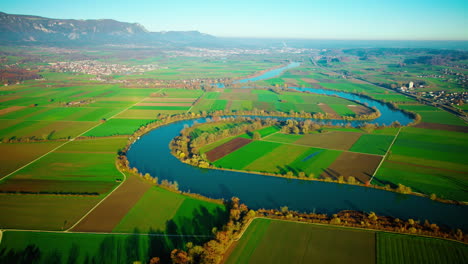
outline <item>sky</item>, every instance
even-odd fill
[[[468,0],[272,0],[268,1],[260,0],[149,0],[80,0],[76,1],[64,0],[1,0],[0,11],[5,13],[35,15],[53,18],[90,19],[109,18],[124,22],[141,23],[148,31],[194,30],[220,37],[290,38],[323,39],[364,39],[387,40],[468,40]]]

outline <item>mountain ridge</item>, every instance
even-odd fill
[[[136,43],[155,44],[163,42],[171,42],[179,44],[188,44],[196,42],[205,42],[216,38],[213,36],[195,31],[175,31],[153,32],[148,31],[144,26],[138,23],[133,23],[123,22],[112,19],[90,19],[86,20],[76,19],[61,19],[41,17],[42,16],[8,14],[4,12],[0,12],[0,43],[38,43],[42,44],[63,43],[78,43],[85,44],[89,43],[100,44],[105,44],[117,42],[124,43]]]

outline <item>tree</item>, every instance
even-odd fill
[[[185,251],[177,249],[174,249],[171,253],[171,257],[172,263],[177,264],[185,264],[189,262],[189,259],[187,254]]]
[[[366,132],[366,133],[370,133],[373,132],[376,127],[375,124],[371,124],[367,123],[360,128]]]
[[[253,134],[253,140],[260,140],[261,138],[261,136],[259,132],[255,131]]]
[[[368,217],[371,221],[376,222],[378,219],[377,215],[373,212],[371,212],[368,216]]]
[[[349,176],[347,180],[348,183],[351,184],[357,184],[357,182],[355,178],[356,177],[350,176]]]
[[[152,259],[151,257],[149,264],[160,264],[160,258],[158,257],[153,257]]]

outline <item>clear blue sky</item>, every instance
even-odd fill
[[[330,39],[369,39],[468,40],[468,0],[280,0],[233,0],[229,1],[221,0],[78,0],[2,0],[0,11],[15,14],[26,14],[57,18],[90,19],[110,18],[126,22],[138,22],[151,31],[184,30],[195,30],[217,36]]]

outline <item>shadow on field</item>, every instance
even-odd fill
[[[198,206],[166,222],[165,230],[158,230],[150,229],[147,235],[135,228],[132,234],[55,234],[51,237],[49,233],[42,233],[35,235],[35,245],[27,238],[23,238],[24,247],[18,246],[16,241],[14,247],[9,247],[8,241],[4,240],[0,249],[0,263],[45,263],[49,264],[60,263],[74,264],[81,263],[132,263],[137,260],[147,264],[152,257],[159,257],[162,263],[171,263],[170,256],[171,250],[176,248],[185,249],[186,243],[191,242],[195,245],[201,245],[213,238],[212,228],[220,228],[228,221],[229,204],[224,211],[218,207],[210,211],[205,206]]]

